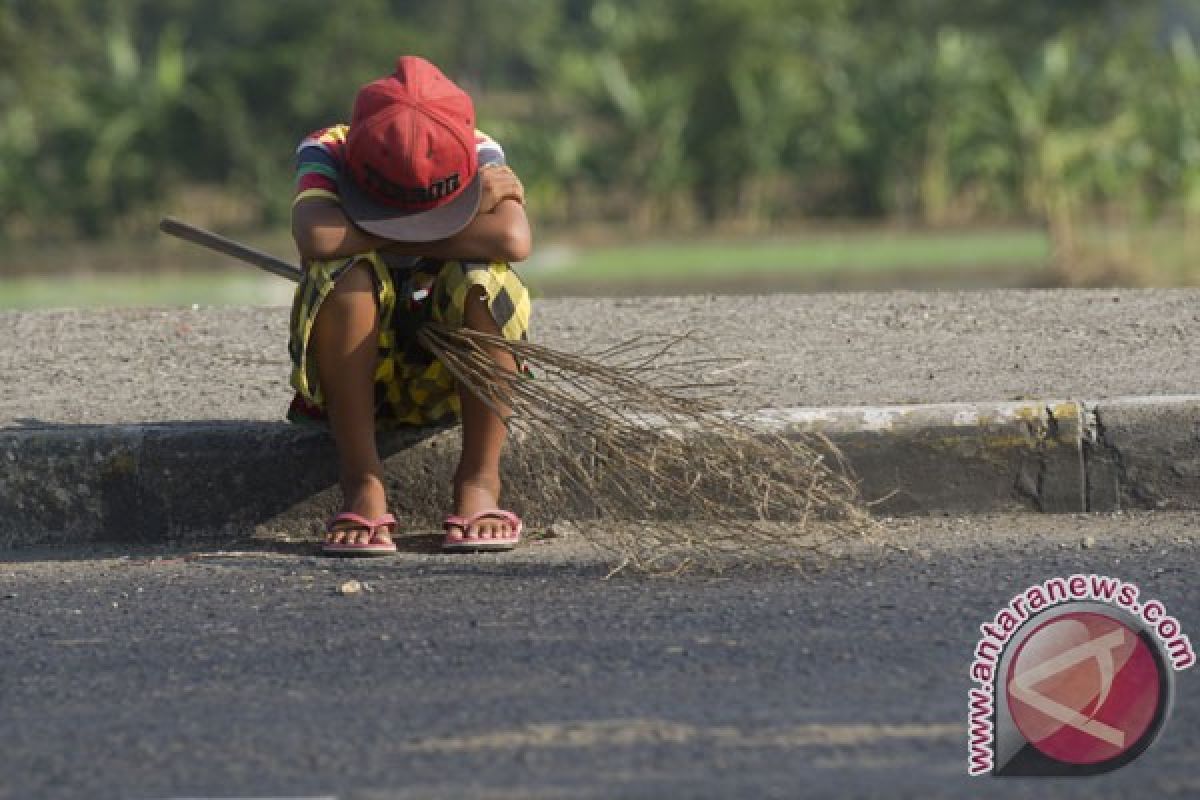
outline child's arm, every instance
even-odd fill
[[[453,236],[443,240],[423,243],[387,242],[383,249],[403,255],[420,256],[444,260],[521,262],[529,257],[532,245],[531,230],[522,205],[511,198],[505,198],[490,212],[478,214],[466,228]]]
[[[291,218],[292,235],[301,258],[321,260],[344,257],[373,250],[385,245],[389,241],[371,235],[354,225],[343,212],[339,203],[324,197],[303,198],[293,206]]]
[[[292,234],[303,259],[332,259],[384,248],[401,254],[451,260],[518,262],[528,258],[531,248],[531,232],[522,204],[523,190],[515,176],[508,169],[485,169],[484,174],[484,196],[481,202],[481,213],[463,230],[451,237],[440,241],[419,243],[395,242],[368,234],[353,224],[335,201],[321,197],[305,198],[294,206],[292,214]]]

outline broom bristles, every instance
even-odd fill
[[[548,522],[569,510],[589,506],[593,518],[623,523],[580,526],[593,543],[616,553],[621,564],[654,571],[700,565],[717,568],[735,559],[803,564],[806,554],[847,537],[861,538],[873,529],[871,517],[862,506],[854,480],[831,442],[816,434],[799,438],[761,432],[719,402],[735,384],[704,379],[735,358],[687,354],[683,345],[697,343],[694,335],[641,335],[594,354],[580,355],[467,329],[427,323],[417,333],[420,343],[444,364],[461,387],[470,390],[501,418],[520,444],[517,464]],[[536,375],[515,374],[497,362],[495,353],[506,352]]]

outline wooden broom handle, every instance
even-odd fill
[[[301,270],[289,262],[222,236],[171,217],[166,217],[161,220],[159,227],[163,232],[246,262],[273,274],[298,283],[302,276]]]

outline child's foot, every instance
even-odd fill
[[[480,512],[497,509],[501,490],[499,478],[473,478],[456,479],[454,483],[455,516],[466,520]],[[447,527],[460,529],[463,537],[469,540],[504,540],[513,538],[516,531],[515,525],[511,520],[501,516],[485,516],[469,526],[450,523]]]
[[[359,478],[342,481],[343,509],[369,520],[378,520],[386,514],[387,508],[386,494],[382,481],[374,475],[367,475]],[[373,539],[371,530],[362,525],[347,521],[337,523],[332,530],[327,533],[325,542],[329,544],[359,544],[363,545],[373,542],[379,544],[390,544],[392,540],[390,533],[386,528],[376,528]]]

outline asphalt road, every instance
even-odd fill
[[[577,352],[593,352],[642,332],[695,333],[708,337],[703,351],[732,359],[708,378],[734,382],[730,407],[861,405],[1033,399],[1098,399],[1122,395],[1193,394],[1200,383],[1200,290],[1115,290],[1061,291],[885,292],[629,298],[555,298],[534,301],[533,336],[546,345]],[[0,312],[0,373],[11,378],[0,395],[0,428],[205,420],[280,420],[288,404],[287,308],[244,309]]]
[[[979,627],[1018,591],[1045,578],[1082,571],[1122,576],[1163,601],[1200,642],[1200,585],[1195,580],[1200,514],[1029,516],[888,521],[888,548],[860,544],[797,573],[742,566],[718,575],[655,578],[622,573],[606,581],[603,560],[568,539],[530,545],[510,556],[452,557],[418,553],[378,562],[332,561],[240,541],[170,550],[21,552],[0,565],[0,798],[335,797],[368,800],[387,798],[1082,797],[1197,796],[1200,707],[1195,670],[1178,674],[1175,711],[1159,741],[1134,764],[1104,777],[1070,781],[970,779],[965,776],[967,669]],[[335,591],[350,578],[366,584],[356,595]]]

